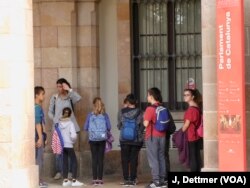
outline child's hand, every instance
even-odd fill
[[[36,147],[39,148],[43,145],[42,141],[43,143],[43,140],[39,138],[36,144]]]

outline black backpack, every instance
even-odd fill
[[[173,134],[176,130],[176,126],[172,116],[170,112],[170,110],[169,112],[168,110],[170,119],[169,126],[167,132],[169,135]]]

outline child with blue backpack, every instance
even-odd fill
[[[89,113],[85,122],[84,126],[84,130],[89,132],[88,133],[89,141],[91,151],[92,159],[92,173],[93,177],[92,184],[95,185],[102,185],[103,183],[103,172],[105,148],[108,132],[109,131],[111,130],[111,126],[108,114],[105,112],[105,108],[103,103],[100,97],[96,97],[93,101],[93,111]]]
[[[150,168],[151,168],[152,182],[145,188],[158,188],[167,187],[166,183],[164,180],[166,175],[165,162],[165,147],[166,133],[167,123],[170,122],[170,118],[167,112],[167,109],[162,106],[162,97],[161,92],[158,88],[154,87],[148,90],[147,99],[150,104],[146,109],[144,115],[144,121],[143,123],[146,128],[145,139],[147,156]],[[162,124],[159,122],[165,122]]]
[[[122,168],[123,172],[124,186],[131,186],[136,185],[138,158],[141,147],[142,149],[143,141],[143,137],[144,127],[142,121],[143,120],[142,111],[138,108],[136,106],[136,101],[137,103],[135,96],[132,94],[128,94],[130,95],[127,95],[124,101],[126,101],[126,107],[124,104],[124,107],[120,110],[118,118],[118,124],[117,126],[120,131],[120,136],[121,156]]]

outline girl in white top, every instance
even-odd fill
[[[68,107],[67,107],[63,109],[62,116],[59,121],[59,129],[60,129],[64,144],[63,153],[63,176],[64,180],[62,186],[80,186],[84,185],[83,183],[76,180],[77,172],[77,160],[74,149],[73,145],[75,142],[77,138],[75,127],[71,119],[70,118],[72,112],[70,108]],[[68,165],[69,158],[72,163],[72,181],[68,179],[69,163]]]

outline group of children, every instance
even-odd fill
[[[167,187],[167,176],[169,169],[169,158],[166,163],[166,139],[170,139],[167,135],[167,131],[160,132],[155,128],[156,118],[156,107],[162,104],[162,95],[159,89],[154,87],[148,90],[147,99],[150,105],[146,109],[144,113],[137,105],[137,100],[133,94],[127,95],[124,101],[124,107],[119,111],[117,127],[120,131],[121,162],[124,182],[123,183],[124,186],[134,186],[137,182],[137,178],[138,156],[145,140],[147,156],[151,172],[152,180],[145,188],[159,188]],[[77,138],[77,134],[80,130],[74,116],[74,110],[73,105],[81,99],[80,95],[72,90],[69,83],[64,79],[58,79],[57,84],[59,95],[50,98],[49,116],[53,121],[54,124],[58,123],[62,138],[64,143],[63,150],[61,155],[62,161],[61,167],[64,180],[61,186],[83,186],[85,184],[77,180],[77,160],[74,149],[74,144]],[[92,158],[92,174],[93,176],[92,185],[103,185],[103,171],[105,148],[108,134],[111,130],[111,125],[108,114],[105,111],[105,107],[100,97],[96,97],[93,101],[93,109],[87,116],[83,129],[88,132],[88,139],[90,146]],[[43,135],[44,129],[44,114],[41,106],[44,99],[45,91],[40,85],[35,88],[35,99],[36,155],[36,159],[40,172],[42,167],[42,162],[43,148],[46,139]],[[48,185],[40,179],[39,186],[44,188]],[[68,172],[72,172],[72,177],[68,177]]]

